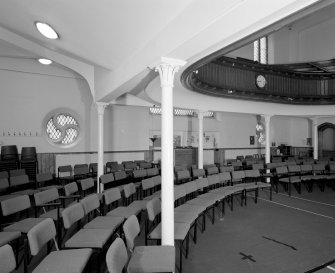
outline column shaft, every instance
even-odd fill
[[[198,136],[199,141],[198,150],[198,167],[199,169],[203,169],[203,136],[204,132],[203,127],[203,112],[199,111],[198,113],[199,129],[199,138]]]
[[[99,193],[103,191],[104,190],[103,185],[100,185],[99,180],[100,176],[104,174],[104,111],[107,105],[106,103],[98,102],[96,102],[96,104],[98,115],[98,160],[97,181],[97,193]]]
[[[161,201],[162,219],[162,245],[174,245],[174,179],[173,164],[174,160],[173,141],[173,86],[174,74],[178,71],[179,67],[183,66],[186,62],[178,60],[166,58],[162,58],[162,63],[156,67],[156,71],[158,71],[160,76],[162,91],[162,97],[161,101],[162,107],[162,128],[161,132],[162,138],[162,150],[161,154],[162,158],[161,170],[162,178]]]
[[[266,144],[265,159],[266,159],[265,163],[270,163],[271,159],[270,146],[270,124],[271,116],[269,115],[265,115],[264,117],[265,121],[266,139]]]
[[[173,105],[172,101],[173,97],[173,91],[171,87],[164,86],[166,87],[162,87],[162,170],[161,168],[162,176],[162,237],[162,245],[174,245],[174,209],[173,205],[174,195],[174,185],[173,164],[174,160],[173,141]]]
[[[316,118],[312,118],[312,123],[313,139],[313,156],[314,160],[318,160],[318,119]]]

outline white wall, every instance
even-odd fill
[[[36,146],[39,153],[58,152],[97,152],[97,113],[87,83],[79,76],[69,71],[56,67],[44,67],[32,60],[15,60],[15,66],[8,69],[0,66],[1,93],[0,108],[0,141],[2,145],[16,144],[19,150],[24,146]],[[151,145],[150,138],[152,131],[161,131],[161,116],[151,116],[147,107],[139,107],[112,105],[105,109],[104,122],[104,151],[122,151],[117,154],[105,154],[105,161],[115,160],[119,161],[131,159],[144,159],[144,150],[148,150]],[[255,145],[250,145],[250,136],[256,136],[255,128],[257,121],[256,115],[219,112],[215,118],[204,118],[204,132],[218,132],[217,148],[253,148],[244,150],[246,154],[252,154],[257,151],[257,147],[262,147],[255,141]],[[51,111],[59,107],[71,109],[77,113],[82,121],[82,139],[76,146],[67,149],[57,148],[46,141],[42,128],[42,123],[46,115]],[[284,143],[293,146],[306,146],[305,139],[311,136],[310,122],[304,118],[276,117],[271,119],[271,142],[275,141],[277,145]],[[174,132],[198,132],[198,118],[188,117],[174,117]],[[84,155],[68,155],[68,159],[64,159],[64,156],[58,156],[61,163],[67,160],[79,163],[83,161],[90,162],[96,161],[96,154]],[[212,163],[212,152],[206,152],[206,163]],[[28,135],[32,132],[32,137],[12,136],[14,132]],[[234,152],[230,155],[234,158]],[[241,154],[240,150],[235,153]],[[160,155],[156,152],[155,157]]]
[[[42,125],[44,119],[49,112],[57,108],[69,108],[77,113],[82,122],[83,136],[82,140],[74,147],[66,150],[72,152],[89,150],[96,145],[96,140],[88,137],[87,136],[90,129],[95,129],[96,125],[91,121],[97,119],[95,114],[91,116],[90,111],[92,100],[86,81],[79,76],[56,65],[49,67],[41,65],[34,60],[25,59],[21,60],[17,59],[12,60],[2,59],[0,70],[1,93],[0,108],[0,141],[2,145],[7,145],[16,144],[20,152],[22,146],[36,146],[39,153],[50,152],[64,152],[64,149],[58,148],[46,141]],[[3,64],[7,61],[7,65]]]
[[[306,118],[285,117],[279,116],[275,116],[271,118],[271,142],[276,142],[276,146],[283,144],[291,146],[300,147],[308,147],[306,143],[306,138],[312,137],[311,124],[310,120]]]
[[[110,105],[105,111],[105,135],[104,145],[106,151],[118,151],[141,150],[147,150],[151,142],[149,139],[151,121],[148,107],[138,107],[126,106]]]
[[[55,65],[49,66],[42,66],[34,60],[23,59],[23,60],[6,58],[0,62],[1,97],[0,102],[0,145],[17,145],[20,154],[21,147],[35,146],[38,153],[74,153],[56,156],[56,166],[69,164],[97,162],[97,154],[80,154],[76,152],[96,152],[98,143],[98,120],[96,108],[86,81],[76,74],[60,66]],[[121,153],[106,153],[104,161],[140,160],[145,158],[144,150],[149,149],[149,136],[148,109],[143,107],[129,107],[112,105],[105,109],[104,122],[104,151],[121,151]],[[81,139],[78,144],[70,148],[59,148],[49,143],[44,132],[43,122],[48,112],[58,108],[68,108],[77,114],[81,122]]]
[[[331,7],[329,11],[319,15],[320,18],[316,18],[310,15],[307,20],[303,20],[284,27],[268,36],[268,45],[269,53],[268,60],[270,64],[274,64],[314,61],[318,61],[330,59],[334,57],[333,45],[335,44],[335,17],[330,15],[335,13],[335,7]],[[253,60],[253,43],[250,44],[234,51],[229,53],[228,56],[236,56]]]
[[[257,119],[256,115],[228,113],[221,112],[217,114],[217,118],[204,118],[204,131],[215,131],[219,132],[218,146],[215,148],[253,148],[262,147],[255,141],[255,145],[250,145],[250,136],[256,136],[256,131],[255,127],[257,123]],[[300,147],[307,147],[305,139],[311,137],[311,123],[309,119],[305,118],[301,118],[280,116],[274,116],[271,118],[270,135],[270,142],[276,142],[276,145],[283,144]],[[174,132],[185,131],[198,131],[198,119],[195,117],[174,117]],[[153,116],[153,130],[160,130],[160,120],[161,116]]]
[[[239,57],[252,60],[254,59],[254,48],[253,43],[251,43],[243,47],[233,51],[228,54],[227,55],[227,56],[232,57]]]
[[[323,133],[322,146],[323,144],[323,150],[334,151],[335,151],[335,130],[332,128],[327,128]]]
[[[296,62],[317,61],[326,60],[334,57],[334,53],[333,46],[335,42],[335,18],[331,17],[327,18],[326,16],[322,18],[310,18],[311,22],[299,22],[288,27],[285,27],[269,36],[269,63],[283,63]],[[334,12],[333,6],[331,11]],[[328,12],[327,16],[332,13]]]
[[[257,143],[251,146],[249,136],[255,136],[256,134],[255,128],[257,120],[255,115],[238,114],[226,113],[218,113],[218,119],[212,118],[204,118],[203,127],[205,132],[218,132],[219,136],[218,143],[216,148],[252,148],[257,147]],[[184,132],[198,132],[198,117],[190,117],[174,116],[174,129],[175,133]],[[160,122],[161,116],[157,115],[158,116],[153,116],[153,130],[160,131]]]

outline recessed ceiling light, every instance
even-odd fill
[[[36,27],[41,34],[47,38],[52,39],[59,39],[59,35],[58,34],[51,26],[45,23],[41,22],[35,22]]]
[[[49,65],[53,62],[51,60],[43,58],[39,58],[38,60],[41,64],[45,65]]]

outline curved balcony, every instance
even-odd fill
[[[328,105],[335,104],[335,60],[292,64],[272,65],[267,65],[241,58],[232,58],[223,56],[216,59],[198,68],[196,63],[183,72],[181,79],[183,84],[187,88],[191,90],[213,96],[234,99],[238,99],[289,104],[312,105]],[[260,74],[265,78],[264,87],[257,86],[257,78]]]

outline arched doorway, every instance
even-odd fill
[[[335,157],[335,124],[330,123],[326,122],[318,126],[318,144],[319,156],[322,157]]]

